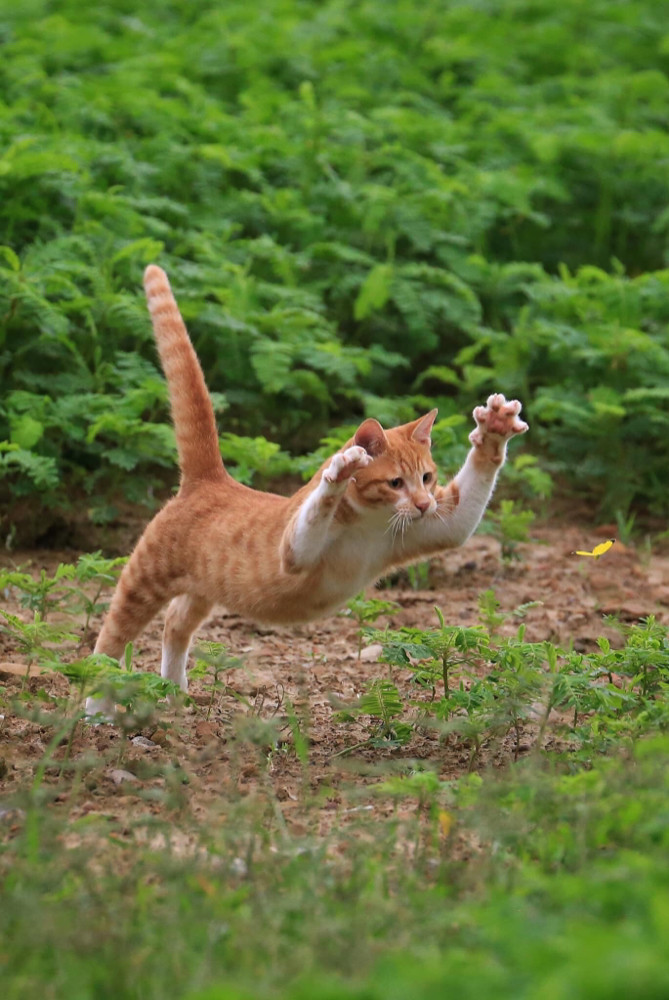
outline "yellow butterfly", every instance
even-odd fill
[[[615,539],[609,539],[595,546],[592,551],[587,551],[577,550],[571,554],[582,556],[592,557],[596,559],[600,557],[608,551],[612,547],[615,542]]]

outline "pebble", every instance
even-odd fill
[[[120,785],[125,782],[138,783],[138,778],[129,771],[121,769],[112,769],[109,773],[112,780],[116,785]]]
[[[163,729],[159,729],[151,734],[150,739],[156,744],[160,746],[165,747],[169,745],[169,741],[167,733]]]
[[[14,807],[0,807],[0,820],[14,820],[24,818],[25,814],[24,810]]]
[[[147,748],[153,748],[158,746],[158,743],[141,735],[137,735],[131,739],[133,745],[142,747]]]

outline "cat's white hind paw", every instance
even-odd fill
[[[507,400],[502,393],[490,395],[485,406],[479,406],[474,409],[473,415],[478,427],[468,436],[473,445],[482,445],[488,436],[493,435],[505,441],[516,435],[524,433],[528,430],[528,424],[518,416],[523,405],[517,400]]]
[[[96,724],[101,723],[114,723],[116,716],[115,702],[112,699],[103,697],[99,698],[91,697],[87,698],[85,707],[86,717],[85,721]]]
[[[334,455],[323,474],[323,479],[330,485],[342,483],[352,477],[357,471],[370,463],[372,459],[364,448],[354,445],[344,451]]]

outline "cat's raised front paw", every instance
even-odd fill
[[[352,477],[357,471],[370,463],[372,459],[363,447],[353,445],[343,452],[335,454],[323,474],[324,479],[328,484],[342,483]]]
[[[502,393],[490,395],[485,406],[479,406],[474,409],[473,415],[478,427],[470,434],[470,441],[475,445],[481,445],[489,435],[493,435],[505,441],[516,435],[524,433],[528,430],[528,424],[517,416],[523,405],[517,400],[507,400]]]

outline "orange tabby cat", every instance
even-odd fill
[[[522,405],[497,393],[473,411],[477,426],[470,436],[472,447],[462,469],[447,486],[437,485],[437,470],[430,451],[430,435],[437,410],[409,423],[385,431],[375,419],[365,419],[349,442],[319,469],[310,482],[290,498],[251,489],[233,480],[222,463],[213,409],[198,361],[164,272],[152,264],[145,272],[145,287],[162,365],[168,382],[181,471],[180,489],[147,526],[121,576],[94,651],[117,658],[167,602],[161,673],[187,690],[186,665],[192,634],[218,603],[257,622],[286,624],[302,622],[329,614],[392,567],[462,544],[478,525],[506,455],[507,440],[528,429],[518,415]],[[88,699],[87,712],[111,714],[114,706],[104,699]]]

